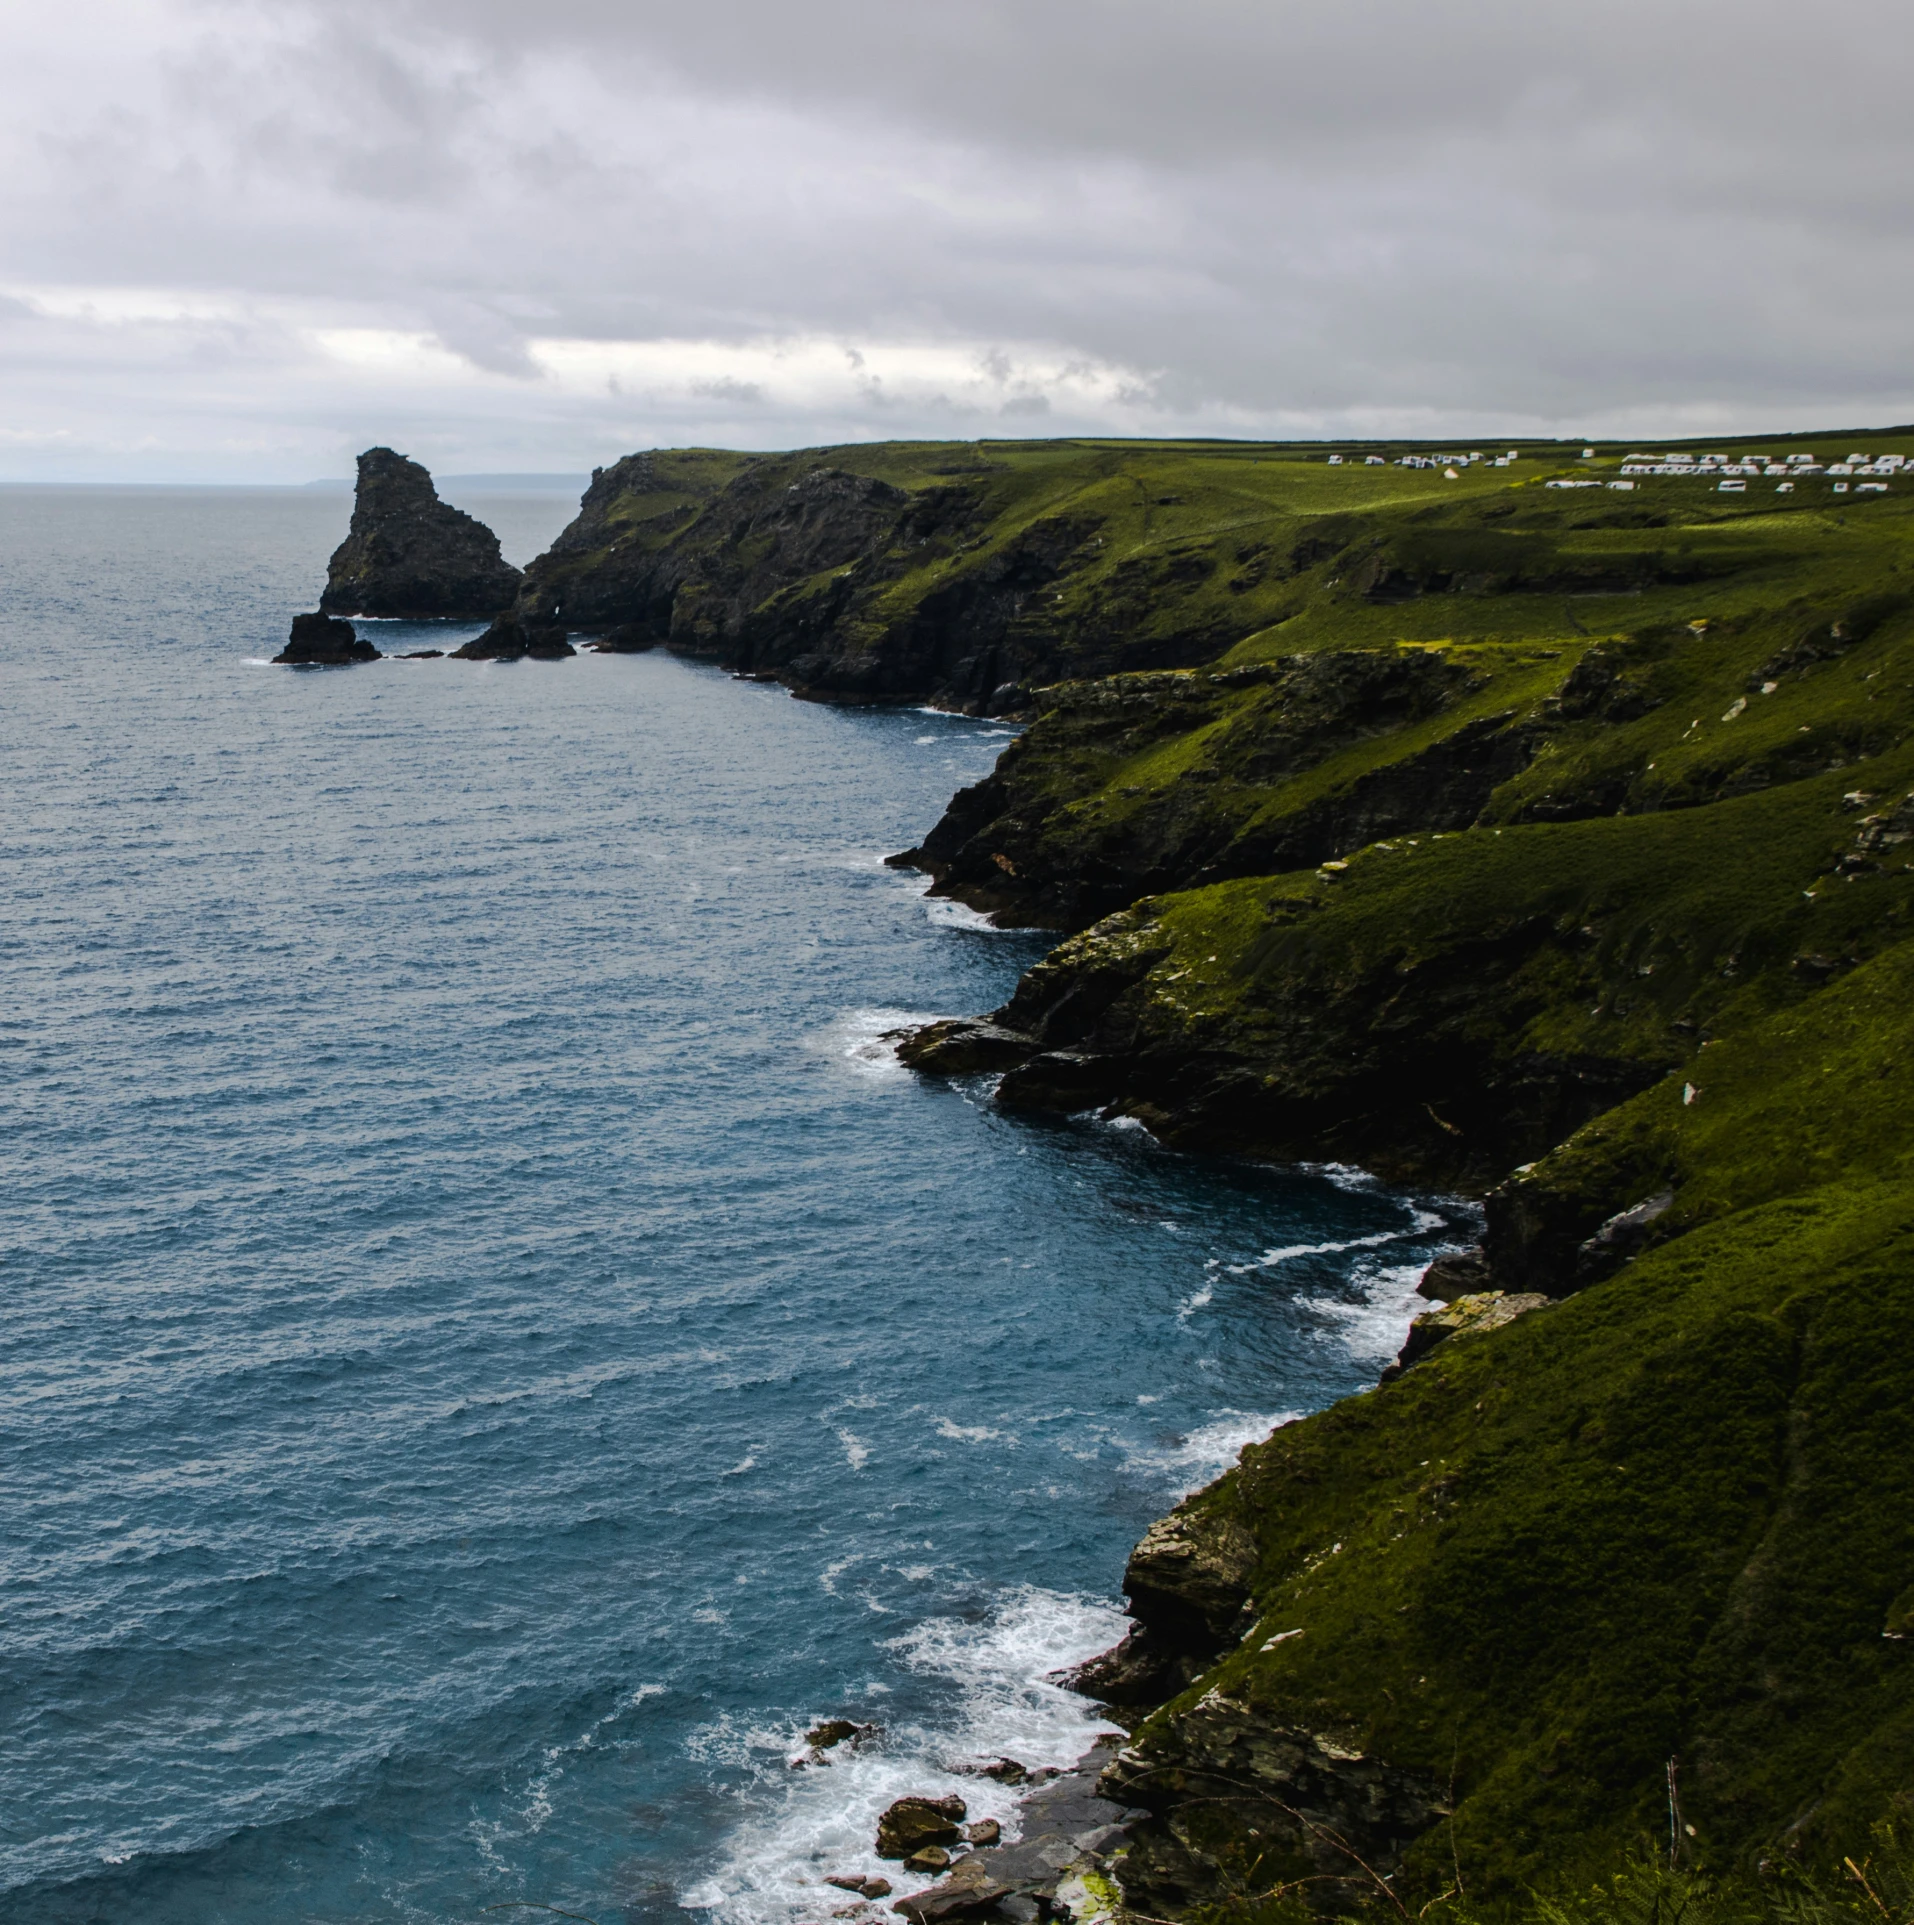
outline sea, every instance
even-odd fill
[[[1125,1124],[1000,1114],[988,1079],[923,1081],[897,1065],[899,1026],[998,1005],[1053,937],[998,931],[886,864],[1005,749],[1009,726],[932,711],[825,707],[661,653],[507,665],[403,660],[318,672],[271,667],[293,613],[313,605],[350,502],[324,490],[12,487],[0,504],[0,1922],[119,1925],[586,1920],[801,1925],[845,1908],[825,1874],[872,1871],[875,1816],[896,1795],[953,1790],[1015,1833],[1017,1797],[977,1763],[1068,1764],[1108,1725],[1056,1675],[1120,1636],[1124,1557],[1147,1523],[1277,1425],[1368,1385],[1401,1340],[1429,1256],[1468,1238],[1468,1208],[1336,1168],[1280,1170],[1173,1153]],[[522,563],[568,518],[564,497],[530,492],[464,498]],[[364,624],[383,650],[455,645],[478,627]],[[828,1717],[877,1728],[813,1762],[803,1734]]]

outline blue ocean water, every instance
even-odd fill
[[[1096,1726],[1045,1674],[1112,1641],[1123,1556],[1148,1521],[1275,1421],[1364,1384],[1400,1339],[1413,1278],[1459,1213],[1340,1173],[1282,1173],[1173,1155],[1136,1130],[999,1115],[987,1084],[925,1085],[897,1067],[882,1034],[904,1019],[994,1006],[1045,942],[985,930],[883,865],[1002,750],[1002,726],[922,712],[831,710],[660,655],[514,665],[398,663],[307,674],[262,665],[316,589],[348,504],[300,491],[1,490],[0,1130],[0,1921],[460,1921],[544,1914],[762,1925],[827,1916],[819,1874],[868,1864],[871,1820],[892,1795],[949,1784],[1014,1823],[1009,1792],[955,1772],[981,1753],[1063,1763]],[[883,1741],[828,1768],[790,1766],[809,1722],[835,1714],[881,1722]],[[523,561],[565,518],[564,502],[474,501]]]

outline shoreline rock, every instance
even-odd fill
[[[1099,1907],[1085,1903],[1086,1894],[1114,1894],[1112,1874],[1116,1853],[1129,1841],[1128,1825],[1148,1814],[1113,1801],[1100,1786],[1121,1739],[1108,1735],[1097,1740],[1071,1768],[1053,1775],[1030,1792],[1020,1806],[1021,1836],[1012,1843],[979,1843],[954,1863],[938,1883],[898,1898],[889,1909],[913,1925],[941,1925],[942,1921],[989,1915],[1019,1925],[1038,1925],[1038,1920],[1084,1916]]]

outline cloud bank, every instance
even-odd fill
[[[856,0],[541,0],[72,0],[18,28],[0,83],[0,478],[298,479],[346,471],[357,448],[384,439],[443,469],[577,469],[655,443],[779,446],[845,439],[1049,434],[1686,433],[1914,420],[1907,9],[1873,0],[1822,10],[1764,0],[1175,0],[960,0],[935,8]]]

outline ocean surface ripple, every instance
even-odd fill
[[[1045,1675],[1112,1640],[1123,1555],[1148,1520],[1275,1422],[1370,1381],[1407,1321],[1410,1281],[1458,1215],[1339,1172],[1279,1173],[1170,1155],[1137,1130],[998,1115],[987,1085],[925,1085],[896,1067],[882,1034],[906,1018],[992,1007],[1045,942],[977,928],[883,865],[1003,748],[1003,726],[917,712],[830,710],[660,655],[518,665],[391,662],[311,674],[265,667],[343,529],[344,498],[287,491],[0,490],[7,708],[0,1042],[6,1323],[0,1330],[0,1921],[470,1921],[525,1902],[611,1919],[774,1925],[821,1915],[818,1874],[866,1863],[874,1811],[987,1751],[1063,1763],[1096,1727]],[[837,1714],[882,1723],[884,1740],[830,1768],[792,1769],[807,1724]],[[561,503],[474,503],[525,560]],[[444,645],[447,632],[376,627],[381,647]],[[962,1779],[978,1812],[999,1789]]]

